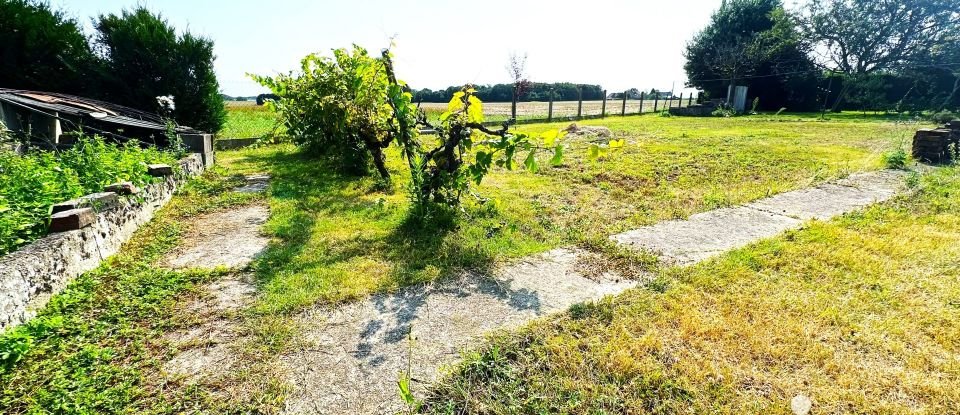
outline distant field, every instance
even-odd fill
[[[225,104],[228,108],[237,107],[243,107],[256,106],[256,102],[254,101],[226,101]]]
[[[254,101],[228,101],[226,105],[228,112],[226,123],[223,130],[218,133],[218,138],[226,139],[239,138],[262,137],[267,135],[273,133],[276,125],[276,114],[265,107],[256,105]]]
[[[546,119],[549,111],[549,102],[522,102],[517,105],[518,120],[533,119]],[[485,118],[489,121],[499,121],[509,119],[511,112],[511,103],[507,102],[483,103]],[[559,118],[576,117],[578,112],[578,101],[556,101],[553,105],[553,118]],[[592,116],[601,115],[603,108],[603,101],[583,101],[582,116]],[[422,103],[421,107],[426,111],[429,119],[435,119],[446,110],[447,103]],[[606,104],[606,115],[620,115],[623,111],[623,100],[608,100]],[[671,101],[660,101],[656,103],[657,110],[661,110],[671,106],[687,106],[689,101],[685,99],[681,101],[676,99]],[[628,100],[626,104],[626,114],[640,114],[641,100]],[[655,102],[651,100],[644,100],[642,104],[644,113],[654,112]]]

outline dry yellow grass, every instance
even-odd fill
[[[925,179],[916,194],[827,223],[814,222],[802,230],[737,251],[692,268],[665,270],[653,284],[599,304],[575,308],[565,315],[498,338],[466,359],[435,392],[429,408],[436,412],[561,413],[789,413],[790,398],[800,394],[812,397],[815,413],[958,413],[960,409],[960,259],[960,169],[950,168]]]

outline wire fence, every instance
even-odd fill
[[[698,103],[699,94],[677,96],[670,98],[618,99],[542,102],[538,101],[517,103],[515,116],[513,112],[513,106],[511,102],[483,102],[483,111],[485,122],[491,124],[498,124],[513,118],[519,123],[547,122],[556,121],[569,121],[583,119],[601,118],[609,116],[620,116],[635,115],[665,111],[671,108],[686,107]],[[428,119],[435,120],[447,109],[447,103],[421,103],[420,107],[426,112]]]

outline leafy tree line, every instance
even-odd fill
[[[114,14],[101,14],[93,19],[95,32],[91,37],[82,31],[77,20],[43,2],[36,0],[0,0],[0,87],[75,94],[109,101],[154,113],[158,109],[157,96],[173,96],[175,102],[174,117],[180,124],[211,132],[219,131],[225,122],[226,112],[213,67],[213,41],[184,31],[180,33],[161,16],[141,7]]]
[[[956,109],[960,104],[960,0],[813,0],[792,11],[785,10],[781,0],[728,0],[713,14],[710,24],[694,36],[685,50],[688,85],[704,90],[710,98],[726,99],[729,85],[747,85],[751,97],[759,97],[761,109],[813,110],[821,108],[914,111]]]
[[[560,83],[542,83],[532,82],[526,85],[524,93],[519,97],[519,101],[549,101],[552,93],[554,101],[577,101],[581,93],[584,100],[602,100],[604,95],[602,87],[598,85],[587,85],[564,82]],[[474,96],[485,102],[512,102],[514,84],[497,84],[493,85],[476,85]],[[461,91],[462,86],[451,86],[442,90],[421,89],[413,91],[414,102],[449,102],[455,94]]]

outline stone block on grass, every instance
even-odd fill
[[[96,211],[101,211],[113,208],[120,202],[117,193],[109,192],[101,192],[84,196],[56,204],[52,207],[52,213],[57,213],[70,210],[86,207],[92,208]]]
[[[148,170],[148,174],[155,177],[161,177],[173,175],[174,172],[172,166],[165,164],[151,164],[147,166]]]
[[[139,189],[134,185],[130,182],[121,182],[109,185],[104,188],[104,192],[111,192],[115,193],[119,195],[133,195],[139,193]]]
[[[50,233],[64,232],[68,231],[81,229],[94,223],[96,219],[96,214],[92,208],[88,207],[68,210],[52,214],[49,229]]]

